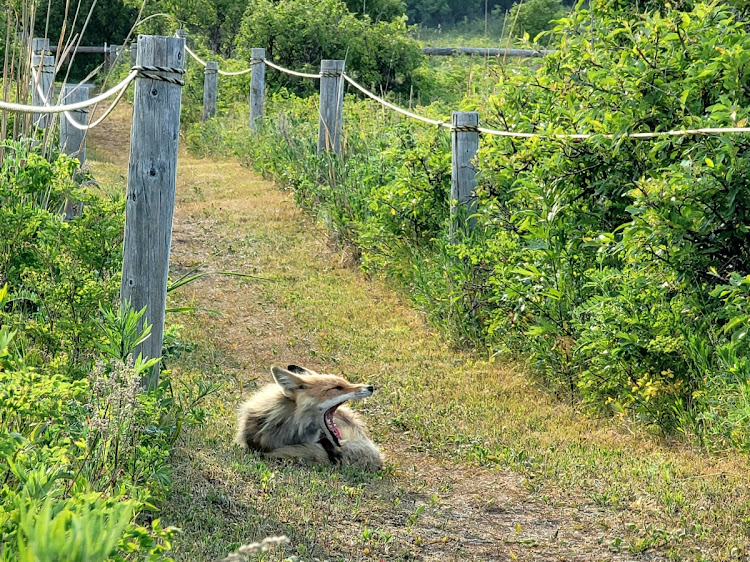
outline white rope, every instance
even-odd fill
[[[252,71],[252,67],[249,68],[241,71],[232,72],[224,71],[217,69],[218,74],[225,76],[236,76],[246,74],[251,72]]]
[[[283,67],[277,65],[273,63],[267,59],[263,59],[263,62],[269,66],[283,73],[303,78],[317,79],[321,78],[321,74],[311,74],[299,72],[287,69]]]
[[[207,66],[207,63],[199,58],[186,44],[185,47],[186,52],[192,56],[198,63],[204,67]]]
[[[604,134],[554,134],[548,135],[537,133],[529,133],[489,129],[478,127],[477,131],[484,134],[517,138],[541,138],[565,140],[583,140],[597,137],[609,139],[624,138],[644,139],[675,136],[682,136],[706,134],[727,134],[750,133],[750,127],[726,127],[668,130],[670,131],[645,132],[629,133],[624,135]],[[406,110],[388,102],[364,88],[347,75],[343,73],[343,78],[353,86],[366,95],[385,106],[399,113],[428,124],[435,125],[451,129],[451,125],[445,122],[427,118]]]
[[[95,97],[85,101],[62,105],[56,105],[38,106],[13,103],[4,101],[0,101],[0,110],[8,111],[18,113],[41,113],[52,114],[68,112],[86,108],[98,103],[110,97],[126,87],[134,80],[138,73],[137,71],[133,71],[120,83],[107,91]]]
[[[445,122],[436,120],[421,116],[390,103],[361,86],[346,74],[342,74],[343,78],[353,86],[366,95],[383,105],[395,111],[404,115],[423,122],[429,124],[447,128],[450,129],[451,125]]]
[[[674,136],[682,136],[708,134],[733,134],[746,133],[750,132],[750,127],[719,127],[713,128],[682,129],[665,131],[629,133],[624,135],[604,134],[559,134],[547,135],[535,133],[526,133],[478,128],[479,132],[490,135],[521,138],[543,138],[565,140],[582,140],[597,137],[608,139],[624,138],[645,139]]]
[[[70,112],[75,110],[65,110],[62,112],[70,125],[80,130],[88,130],[97,126],[102,122],[110,115],[124,95],[130,83],[137,75],[139,71],[133,71],[125,80],[106,93],[108,93],[119,88],[117,95],[113,102],[101,116],[94,122],[87,124],[83,124],[74,119]],[[66,107],[64,106],[52,106],[47,99],[41,87],[37,78],[36,70],[32,68],[32,77],[36,87],[37,92],[41,99],[43,104],[43,108],[48,110],[57,107]],[[97,98],[93,98],[84,102],[79,103],[88,103]],[[37,113],[51,113],[51,111],[38,112]],[[40,105],[37,109],[41,108]]]
[[[234,72],[224,71],[217,69],[218,74],[225,76],[236,76],[246,74],[252,71],[252,65],[250,68],[243,70]],[[207,63],[201,59],[186,45],[185,46],[186,52],[193,57],[193,59],[201,65],[201,66],[206,67]]]
[[[317,79],[321,78],[321,74],[312,74],[299,72],[284,68],[273,63],[267,59],[263,59],[263,62],[269,66],[283,73],[303,78]],[[244,70],[232,72],[227,71],[217,70],[218,74],[225,76],[237,76],[249,73],[252,71],[252,66]],[[186,45],[185,48],[187,53],[197,62],[205,68],[208,64],[199,57]]]

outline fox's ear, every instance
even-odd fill
[[[287,370],[293,373],[298,374],[304,375],[305,374],[310,374],[310,371],[305,368],[292,364],[287,366]]]
[[[275,381],[281,389],[283,394],[290,399],[294,399],[298,390],[303,390],[306,386],[303,380],[289,370],[274,366],[271,370]]]

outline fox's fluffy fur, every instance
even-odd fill
[[[322,462],[341,463],[360,467],[366,470],[376,471],[382,468],[383,462],[380,450],[368,437],[357,415],[343,403],[349,400],[361,399],[372,395],[375,387],[350,383],[343,378],[332,375],[323,375],[291,364],[287,369],[272,367],[275,384],[265,386],[240,406],[238,414],[238,427],[236,442],[252,450],[260,451],[284,459],[298,458]]]

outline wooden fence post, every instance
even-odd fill
[[[264,107],[265,83],[265,48],[252,48],[251,53],[251,89],[250,112],[250,120],[251,130],[257,130],[260,121],[262,120]]]
[[[451,206],[450,213],[452,218],[450,228],[450,240],[455,241],[455,232],[462,229],[466,234],[475,227],[476,221],[475,217],[467,220],[476,210],[476,199],[474,191],[476,186],[475,174],[476,169],[473,161],[478,150],[479,138],[478,126],[479,122],[479,114],[475,112],[466,112],[454,111],[452,115],[452,165]]]
[[[208,61],[204,70],[203,110],[202,115],[202,121],[204,122],[216,116],[218,81],[218,62],[214,61]]]
[[[130,49],[130,65],[131,67],[135,65],[136,64],[137,56],[137,49],[138,45],[136,40],[131,44]]]
[[[38,77],[38,87],[32,76],[30,87],[32,91],[32,105],[41,106],[45,105],[38,89],[43,92],[46,99],[49,104],[54,104],[54,86],[55,58],[49,55],[49,39],[43,38],[34,38],[32,41],[32,51],[31,64]],[[46,129],[53,120],[53,116],[49,114],[38,113],[32,115],[33,123],[40,128]]]
[[[137,66],[163,67],[159,70],[145,69],[136,79],[133,107],[126,202],[126,216],[121,291],[121,302],[130,304],[135,311],[147,306],[144,320],[152,325],[150,337],[136,348],[134,356],[143,355],[144,359],[161,357],[162,347],[175,190],[185,42],[183,38],[140,35],[138,41]],[[159,370],[157,365],[143,383],[153,389],[158,385]]]
[[[107,68],[111,69],[111,68],[115,66],[118,61],[118,58],[122,50],[122,45],[109,45],[108,50],[108,54],[106,55],[107,59]]]
[[[50,40],[47,38],[36,37],[32,39],[31,50],[32,48],[32,54],[43,54],[50,51]]]
[[[60,116],[60,131],[59,146],[60,152],[78,159],[82,169],[85,162],[86,154],[86,131],[78,129],[69,123],[64,114]],[[89,91],[88,86],[66,85],[63,94],[64,103],[77,103],[89,100]],[[81,203],[68,199],[65,204],[64,211],[66,220],[72,220],[75,216],[80,216],[82,209]],[[82,124],[87,124],[89,111],[87,107],[69,112],[72,119]]]
[[[318,154],[325,152],[335,152],[337,156],[341,156],[341,144],[343,113],[343,85],[344,81],[342,75],[344,71],[345,61],[341,60],[331,60],[323,59],[321,63],[320,96],[318,150]]]

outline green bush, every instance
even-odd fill
[[[488,333],[503,334],[520,330],[531,336],[525,347],[532,350],[544,375],[601,409],[634,412],[648,422],[704,436],[711,434],[716,445],[729,443],[717,434],[734,434],[733,441],[749,448],[748,424],[744,421],[726,431],[708,427],[706,396],[717,397],[715,389],[735,379],[741,363],[727,359],[747,352],[743,338],[732,341],[722,327],[737,320],[713,290],[750,267],[750,256],[745,225],[750,203],[742,186],[750,163],[747,141],[741,136],[683,136],[644,142],[618,136],[633,131],[745,124],[747,115],[747,81],[742,72],[750,39],[742,22],[724,6],[698,4],[692,12],[656,13],[626,22],[602,12],[577,11],[557,28],[562,42],[537,72],[507,77],[493,101],[497,116],[508,116],[516,130],[550,133],[575,131],[612,132],[616,138],[597,137],[585,142],[544,140],[491,140],[481,152],[481,239],[500,243],[501,252],[487,255],[488,243],[465,242],[465,255],[482,255],[494,268],[486,277],[484,299],[491,308],[486,325]],[[464,282],[475,283],[470,273]]]
[[[148,334],[148,327],[137,328],[144,311],[117,310],[123,231],[123,200],[103,197],[74,160],[62,155],[48,162],[26,144],[6,142],[6,157],[0,166],[0,480],[0,533],[3,537],[0,560],[64,560],[93,562],[108,560],[164,560],[176,529],[162,528],[155,516],[171,484],[168,462],[170,451],[184,424],[201,421],[203,413],[198,404],[216,386],[200,384],[175,396],[166,370],[158,389],[145,393],[141,387],[142,378],[155,362],[131,358],[135,345]],[[83,214],[67,222],[62,211],[67,198],[83,203]]]
[[[409,92],[412,72],[421,64],[423,57],[418,43],[409,37],[404,17],[372,22],[369,16],[358,18],[348,10],[345,3],[340,0],[282,0],[275,2],[268,0],[254,0],[247,8],[237,40],[238,51],[246,61],[250,61],[250,48],[264,47],[268,58],[285,67],[306,72],[319,72],[321,59],[344,59],[348,73],[366,86],[390,90],[398,89]],[[269,71],[266,79],[271,87],[283,86],[301,93],[315,91],[315,83]]]
[[[562,0],[525,0],[513,5],[510,11],[508,19],[509,25],[513,25],[513,34],[520,37],[527,33],[532,40],[543,32],[550,30],[553,26],[552,21],[557,20],[564,16],[565,10],[562,4]]]
[[[0,286],[8,284],[11,300],[5,311],[0,311],[0,322],[19,329],[30,344],[27,361],[37,352],[40,362],[44,356],[56,356],[72,369],[79,367],[93,358],[100,335],[97,326],[100,304],[115,302],[118,293],[124,223],[124,201],[120,198],[109,200],[89,190],[81,189],[80,181],[88,179],[78,173],[78,162],[63,155],[50,162],[20,145],[12,145],[0,169]],[[83,202],[83,215],[67,223],[61,211],[67,198]]]

